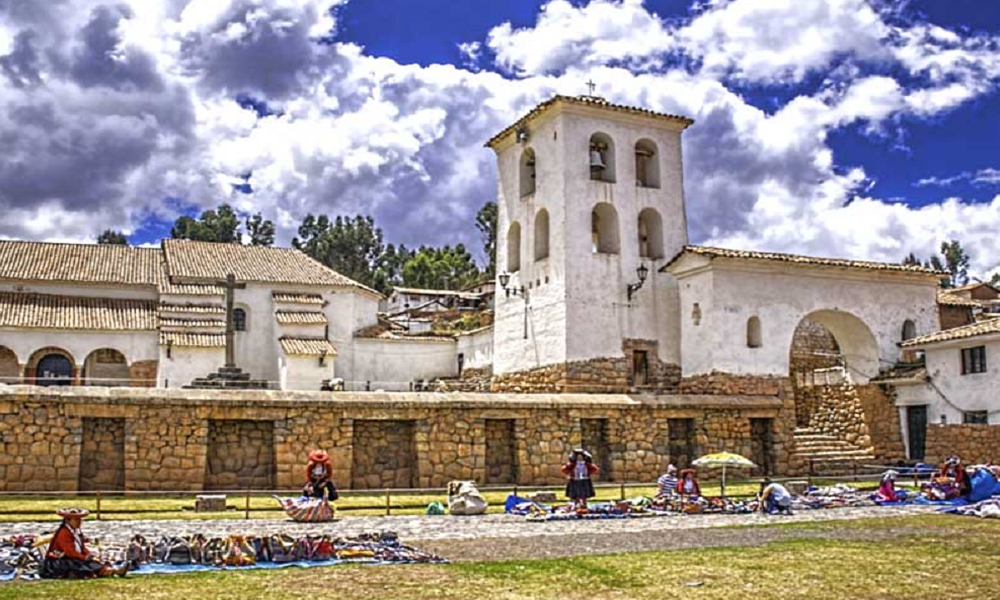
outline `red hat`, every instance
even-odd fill
[[[87,517],[90,513],[90,511],[86,509],[76,508],[64,508],[56,511],[56,514],[66,519],[75,518],[79,518],[81,519]]]
[[[322,450],[313,450],[309,455],[309,461],[317,463],[328,463],[330,460],[328,453]]]
[[[680,471],[680,475],[682,478],[687,476],[688,475],[695,476],[697,472],[696,469],[687,468],[689,469],[684,469]]]

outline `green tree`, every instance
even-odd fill
[[[491,278],[495,275],[496,269],[496,246],[497,234],[496,230],[498,221],[498,208],[495,202],[490,201],[483,205],[476,216],[476,227],[481,233],[484,252],[487,258],[487,266],[484,272],[485,276]]]
[[[994,273],[989,281],[989,285],[995,288],[1000,288],[1000,270],[999,272]]]
[[[374,223],[372,217],[359,215],[352,218],[339,216],[332,222],[325,214],[318,217],[308,214],[298,229],[298,236],[292,240],[292,245],[323,264],[354,280],[383,292],[387,291],[385,277],[378,274],[385,250],[382,231]]]
[[[945,270],[950,273],[948,284],[944,287],[959,287],[967,284],[969,279],[968,274],[968,269],[970,262],[969,257],[958,240],[952,240],[949,242],[943,242],[941,246],[941,253],[944,259]]]
[[[404,264],[402,272],[404,286],[434,289],[458,289],[476,282],[480,279],[481,274],[472,256],[461,243],[454,247],[448,246],[437,248],[423,246]]]
[[[275,227],[272,221],[263,219],[262,214],[259,212],[251,216],[247,216],[245,220],[245,230],[250,239],[249,240],[250,245],[259,246],[273,246],[275,238]]]
[[[375,272],[375,288],[386,293],[394,287],[403,284],[403,268],[407,261],[415,254],[400,243],[398,247],[390,243],[386,246]]]
[[[914,252],[911,252],[903,259],[902,263],[903,265],[912,266],[920,266],[922,263],[916,256]]]
[[[178,218],[171,230],[171,238],[220,243],[242,243],[242,234],[240,230],[240,218],[230,205],[222,204],[217,209],[204,211],[198,218],[183,216]],[[251,245],[273,246],[275,235],[275,227],[272,221],[264,219],[259,212],[254,215],[246,217],[244,226]]]
[[[227,204],[223,204],[216,209],[204,211],[198,219],[186,216],[177,219],[171,231],[171,236],[176,239],[186,239],[199,241],[225,243],[240,243],[240,236],[238,232],[239,220],[234,210]]]
[[[96,240],[98,244],[117,245],[126,245],[128,244],[126,236],[122,232],[108,229],[99,234]]]

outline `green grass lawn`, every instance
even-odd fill
[[[246,502],[245,495],[229,495],[227,501],[230,510],[223,513],[197,513],[193,512],[194,494],[180,497],[110,495],[101,497],[102,519],[197,519],[244,518]],[[97,502],[95,495],[71,496],[0,496],[0,522],[59,520],[54,511],[65,506],[81,507],[96,512]],[[336,504],[339,516],[359,516],[382,515],[386,514],[384,493],[344,491],[342,497]],[[446,502],[446,493],[394,494],[390,495],[391,515],[423,514],[428,503],[435,500]],[[250,495],[251,518],[284,518],[285,514],[270,495]],[[751,496],[757,492],[759,483],[752,481],[744,481],[726,485],[727,496]],[[509,490],[482,492],[490,504],[488,513],[501,513]],[[617,487],[598,487],[596,501],[616,500],[621,498],[621,489]],[[625,497],[652,496],[657,492],[655,486],[633,486],[626,487]],[[705,482],[702,491],[709,495],[718,495],[718,482]],[[876,485],[870,481],[850,484],[858,487],[875,489]],[[531,487],[521,487],[518,494],[525,495],[535,490]],[[830,482],[816,481],[817,485],[825,485]],[[562,491],[557,491],[557,497],[562,500]]]
[[[0,600],[44,598],[92,599],[96,598],[273,599],[319,597],[341,600],[368,599],[418,600],[431,599],[638,599],[680,598],[713,600],[786,599],[839,599],[878,600],[892,598],[968,599],[997,597],[994,575],[1000,558],[1000,522],[933,515],[905,519],[853,521],[849,528],[909,528],[914,533],[882,542],[799,539],[772,543],[762,547],[732,547],[613,555],[551,560],[462,563],[448,565],[352,566],[160,576],[134,576],[124,579],[77,582],[32,582],[0,585]],[[842,524],[827,522],[822,526],[836,529]]]

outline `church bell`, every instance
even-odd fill
[[[606,168],[606,166],[603,160],[602,154],[600,150],[594,149],[590,153],[590,168],[595,169],[602,170]]]

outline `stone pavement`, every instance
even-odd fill
[[[588,534],[604,535],[653,532],[664,532],[733,526],[746,526],[861,519],[866,518],[895,518],[934,512],[934,507],[862,507],[797,511],[793,516],[735,515],[683,515],[626,519],[606,519],[536,522],[517,516],[501,514],[463,517],[437,516],[347,517],[332,523],[318,524],[296,523],[288,519],[162,520],[99,521],[91,518],[85,522],[84,531],[89,538],[116,544],[123,543],[138,532],[150,540],[165,535],[182,535],[199,532],[209,536],[224,536],[235,533],[260,535],[281,532],[294,536],[308,533],[349,536],[372,530],[393,530],[407,543],[437,540],[477,540],[503,538],[531,538]],[[58,522],[25,522],[21,523],[0,523],[0,537],[30,533],[44,534],[53,532]]]

